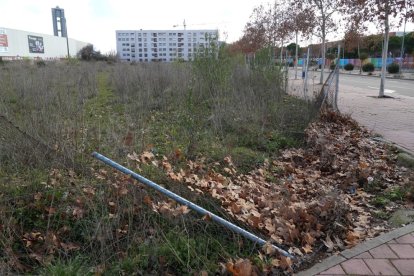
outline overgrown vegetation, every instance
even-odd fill
[[[166,156],[175,167],[186,167],[186,161],[204,157],[209,172],[224,170],[223,161],[226,156],[231,156],[238,171],[248,172],[283,148],[302,144],[304,129],[318,111],[312,104],[287,96],[284,91],[284,83],[279,67],[259,60],[248,69],[241,57],[228,55],[224,50],[209,49],[193,63],[110,64],[101,62],[89,63],[72,60],[61,62],[49,62],[41,66],[16,62],[4,64],[0,71],[0,274],[32,272],[48,275],[65,273],[74,274],[151,274],[170,273],[178,275],[219,271],[219,263],[236,256],[245,257],[252,255],[256,246],[229,231],[194,214],[185,216],[153,212],[150,203],[164,199],[160,195],[133,183],[130,178],[103,167],[89,156],[95,150],[131,167],[127,154],[148,151],[158,157]],[[143,175],[216,213],[232,220],[216,200],[192,192],[186,187],[166,177],[162,168],[143,165],[138,168]]]

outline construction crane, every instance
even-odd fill
[[[183,23],[184,30],[186,30],[186,25],[187,27],[186,22],[184,18]],[[176,24],[172,26],[175,27],[173,28],[180,26],[179,24]]]
[[[223,22],[207,23],[191,24],[189,25],[192,26],[200,26],[205,25],[222,24],[226,24],[230,22],[223,21]],[[180,26],[184,26],[183,27],[185,31],[187,26],[185,19],[184,18],[182,25],[180,24],[176,24],[172,26],[175,28]]]

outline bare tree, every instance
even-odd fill
[[[297,75],[298,67],[297,69],[298,59],[298,37],[300,33],[303,37],[307,38],[311,35],[312,31],[315,27],[315,23],[314,14],[312,10],[302,5],[301,2],[293,0],[287,0],[286,21],[285,25],[289,31],[294,33],[295,35],[295,79],[297,79]]]
[[[376,22],[378,26],[382,28],[384,32],[384,36],[382,52],[381,82],[379,92],[379,97],[384,97],[385,79],[388,53],[390,18],[398,19],[399,25],[406,18],[411,21],[414,21],[414,0],[388,0],[384,1],[374,0],[342,0],[342,5],[347,14],[358,15],[367,22]],[[401,12],[405,9],[407,12],[403,13]]]
[[[305,8],[313,11],[315,15],[315,28],[316,30],[315,35],[321,38],[322,42],[321,60],[322,64],[321,67],[320,84],[322,84],[324,80],[324,71],[326,56],[326,38],[327,34],[333,30],[335,26],[333,18],[334,14],[339,11],[340,5],[341,4],[340,0],[307,0],[302,2],[302,4]]]
[[[349,16],[349,20],[346,21],[351,22],[348,26],[345,32],[344,37],[344,47],[347,51],[351,51],[355,49],[357,49],[358,60],[359,59],[361,63],[359,69],[361,74],[362,70],[361,49],[361,45],[363,41],[363,35],[366,30],[366,25],[365,27],[362,17],[358,14],[354,14]]]

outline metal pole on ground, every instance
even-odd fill
[[[209,216],[214,221],[256,243],[262,246],[266,244],[267,242],[253,234],[228,221],[214,214],[203,208],[180,196],[166,189],[146,178],[132,171],[108,158],[94,151],[92,154],[93,157],[114,168],[120,171],[125,174],[130,175],[131,177],[145,185],[150,187],[158,191],[181,204],[186,206],[200,214]],[[295,257],[286,251],[272,244],[271,245],[274,249],[284,256],[294,259]]]

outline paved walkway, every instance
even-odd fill
[[[315,265],[310,269],[296,274],[299,276],[321,275],[325,276],[330,275],[414,275],[414,223],[387,233],[358,245],[353,248],[344,251],[337,255],[332,256]]]
[[[348,85],[340,85],[338,105],[341,112],[349,115],[370,130],[380,135],[385,139],[395,143],[413,153],[414,151],[414,97],[410,97],[396,94],[389,94],[394,98],[376,98],[378,92],[372,90],[356,88]]]
[[[410,152],[414,154],[414,97],[399,95],[397,93],[389,94],[393,98],[377,98],[378,92],[371,89],[365,89],[345,84],[340,82],[338,105],[341,112],[349,115],[369,130],[380,135],[385,139],[398,145]],[[289,85],[289,93],[303,97],[303,80],[290,80]],[[319,71],[314,76],[310,76],[308,83],[309,94],[308,97],[312,97],[312,93],[320,91],[321,85],[317,84],[319,77]]]

